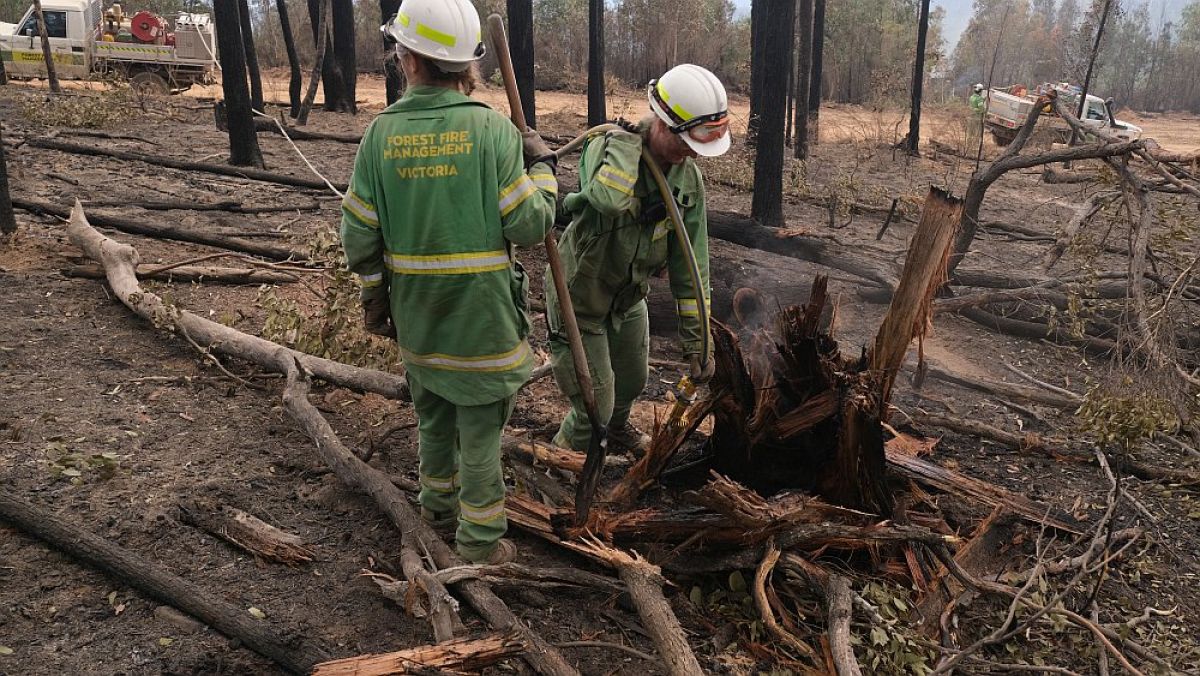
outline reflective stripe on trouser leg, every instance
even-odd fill
[[[459,476],[460,480],[459,503],[459,522],[455,540],[459,554],[471,561],[478,561],[488,556],[507,529],[504,505],[505,488],[502,475],[500,447],[501,435],[512,409],[514,397],[509,397],[491,404],[457,407],[457,422],[460,446]]]
[[[427,511],[433,513],[438,520],[458,513],[458,489],[453,478],[458,474],[459,454],[457,444],[456,405],[421,386],[414,373],[409,372],[408,377],[413,400],[413,405],[419,420],[419,469],[421,477],[420,504]],[[446,484],[448,479],[450,484],[448,490]]]
[[[591,427],[575,373],[570,349],[564,331],[562,335],[552,334],[550,340],[552,370],[560,390],[570,398],[572,407],[565,417],[555,438],[556,444],[580,451],[586,451],[590,441]],[[607,325],[604,333],[581,331],[583,346],[593,384],[599,419],[606,424],[612,415],[614,402],[614,377],[609,348],[608,329]]]
[[[628,311],[621,325],[608,333],[609,351],[614,384],[613,411],[610,418],[610,429],[618,429],[628,421],[633,404],[646,387],[648,376],[649,331],[647,306],[644,300]]]

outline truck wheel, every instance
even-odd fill
[[[156,95],[170,95],[170,89],[166,80],[161,76],[156,73],[145,71],[135,74],[130,80],[130,87],[141,94]]]
[[[1009,145],[1014,138],[1007,135],[999,133],[993,130],[991,134],[996,145],[1002,147]]]

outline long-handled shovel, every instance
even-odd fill
[[[584,466],[576,492],[575,511],[577,526],[586,523],[608,449],[607,426],[600,421],[591,378],[561,259],[552,230],[547,235],[544,242],[555,289],[579,387],[591,428],[591,436]],[[496,13],[488,16],[488,28],[506,89],[511,119],[520,131],[524,131],[527,127],[513,68],[502,17]]]

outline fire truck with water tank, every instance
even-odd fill
[[[145,10],[129,14],[118,3],[104,10],[100,0],[43,0],[41,4],[57,78],[64,80],[82,80],[118,76],[128,80],[133,87],[153,93],[165,94],[184,90],[193,85],[214,82],[217,69],[215,33],[209,14],[181,13],[172,26],[162,17]],[[18,79],[46,78],[47,72],[34,8],[30,6],[17,24],[0,22],[0,54],[8,77]]]

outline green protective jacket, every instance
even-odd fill
[[[532,246],[541,242],[553,223],[558,181],[545,163],[524,169],[521,136],[509,119],[459,92],[441,87],[415,86],[371,123],[360,144],[350,185],[342,203],[341,236],[349,269],[361,278],[364,298],[387,294],[405,368],[429,390],[460,406],[486,405],[512,395],[527,378],[532,365],[526,308],[527,276],[511,253],[511,245]]]
[[[613,131],[589,141],[584,147],[580,162],[580,190],[565,197],[563,207],[572,217],[560,243],[567,283],[581,331],[603,332],[606,318],[611,315],[618,325],[628,311],[648,295],[649,277],[667,269],[679,319],[679,332],[684,354],[700,353],[702,330],[695,292],[685,255],[650,171],[643,166],[640,154],[646,129],[644,124],[640,135],[624,131]],[[705,193],[700,169],[690,158],[671,168],[667,175],[668,184],[681,211],[701,275],[701,285],[707,306],[711,307]],[[547,307],[557,308],[553,286],[547,283]],[[552,312],[552,329],[557,330],[556,312]]]
[[[972,93],[968,101],[972,115],[983,116],[985,109],[985,100],[984,96],[978,93]]]

